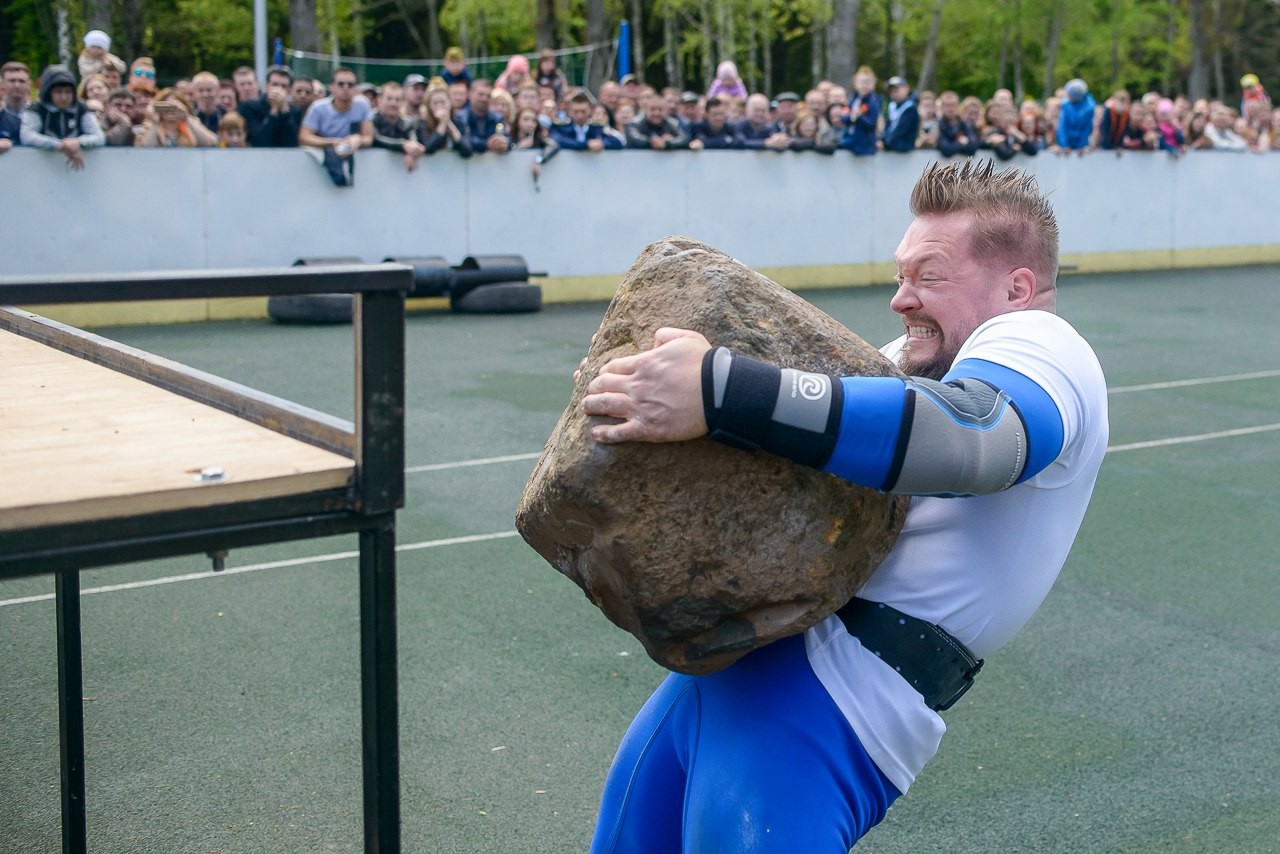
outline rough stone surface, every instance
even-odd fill
[[[684,443],[601,445],[590,439],[589,428],[597,420],[578,411],[586,384],[608,360],[652,347],[654,331],[665,325],[699,330],[713,343],[778,364],[833,375],[898,376],[897,369],[876,350],[812,305],[719,251],[689,238],[671,237],[648,246],[624,279],[596,334],[583,375],[524,489],[515,521],[524,539],[558,570],[577,583],[610,620],[635,635],[658,664],[694,675],[717,671],[753,649],[816,624],[851,598],[892,547],[906,514],[906,498],[883,495],[764,452],[746,453],[703,438]]]

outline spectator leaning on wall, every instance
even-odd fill
[[[21,144],[22,115],[28,104],[30,95],[30,77],[28,67],[21,62],[11,61],[0,67],[0,85],[3,85],[3,101],[0,105],[0,153],[4,153],[14,146]]]
[[[79,170],[84,168],[83,150],[105,145],[105,137],[95,115],[84,103],[76,99],[74,77],[65,66],[55,65],[46,68],[40,78],[40,100],[29,105],[23,113],[21,140],[24,146],[60,151],[66,158],[69,169]]]
[[[886,123],[881,139],[883,151],[906,152],[913,150],[919,130],[920,120],[915,97],[906,80],[899,76],[894,76],[886,83],[890,102],[887,106]]]
[[[1066,154],[1072,151],[1082,154],[1090,149],[1094,125],[1095,102],[1084,81],[1078,78],[1067,82],[1065,89],[1067,99],[1061,104],[1057,132],[1057,141],[1060,153]]]

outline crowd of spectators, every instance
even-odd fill
[[[1280,150],[1280,117],[1255,74],[1242,77],[1239,105],[1147,92],[1136,99],[1121,88],[1099,103],[1083,80],[1073,79],[1042,103],[1028,99],[1017,104],[1010,90],[1000,89],[987,101],[951,92],[914,91],[904,78],[892,76],[881,91],[874,71],[864,65],[853,75],[851,89],[823,80],[806,92],[750,93],[732,62],[722,62],[706,93],[646,87],[633,74],[603,84],[597,94],[570,86],[550,50],[540,53],[535,64],[517,54],[495,81],[473,78],[460,49],[449,48],[439,77],[409,74],[402,83],[362,83],[351,69],[338,68],[326,84],[274,65],[260,82],[252,68],[240,67],[227,80],[205,71],[157,90],[155,64],[145,55],[128,64],[110,52],[111,39],[99,29],[86,33],[75,76],[65,65],[48,66],[34,82],[29,67],[13,60],[2,64],[3,107],[0,111],[0,155],[17,145],[60,151],[71,168],[84,168],[83,151],[98,146],[264,148],[303,147],[315,154],[339,186],[354,182],[354,151],[375,146],[398,153],[410,172],[422,157],[448,150],[462,157],[535,148],[533,176],[559,151],[742,149],[779,151],[849,152],[858,157],[931,148],[945,156],[987,154],[1003,160],[1046,152],[1062,155],[1106,151],[1163,151],[1173,155],[1207,149],[1239,152]]]

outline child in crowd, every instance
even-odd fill
[[[748,93],[734,62],[726,60],[721,62],[717,68],[716,77],[711,84],[707,92],[707,98],[726,95],[742,101],[746,100]]]
[[[236,111],[224,114],[221,118],[218,130],[219,148],[247,148],[246,128],[244,120]]]
[[[77,62],[79,73],[82,80],[96,74],[100,74],[105,68],[110,67],[115,69],[117,73],[123,73],[126,67],[125,63],[121,58],[110,53],[111,37],[101,30],[95,29],[89,31],[83,38],[84,47],[79,56]]]
[[[440,75],[447,86],[460,81],[465,82],[469,88],[473,80],[472,75],[468,68],[464,54],[460,47],[452,46],[446,50],[444,58],[444,69]]]
[[[877,79],[870,67],[863,65],[856,70],[853,79],[854,93],[848,104],[848,114],[845,133],[841,146],[853,152],[854,156],[867,156],[876,154],[879,123],[882,111],[882,102],[880,97],[875,91]]]
[[[568,83],[563,71],[558,67],[555,55],[552,50],[544,48],[539,55],[534,75],[534,79],[539,87],[548,86],[553,90],[553,97],[558,103],[564,96]]]
[[[1185,152],[1186,146],[1184,135],[1176,120],[1175,106],[1173,102],[1166,98],[1158,102],[1156,112],[1157,129],[1160,135],[1159,149],[1168,151],[1176,156]]]

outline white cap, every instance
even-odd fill
[[[109,50],[111,46],[111,39],[104,31],[95,29],[88,32],[84,37],[84,43],[85,47],[96,46],[103,48],[105,50]]]

